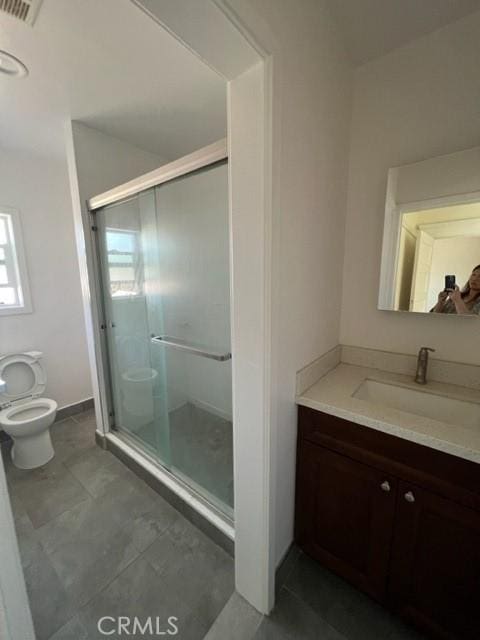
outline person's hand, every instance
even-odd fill
[[[462,300],[461,292],[457,284],[454,289],[448,289],[448,295],[452,301],[452,302],[456,303],[457,302],[461,302]]]
[[[449,292],[445,290],[442,290],[438,295],[438,300],[437,298],[438,303],[440,303],[444,304],[446,301],[449,295]]]

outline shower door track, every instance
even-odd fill
[[[128,199],[146,190],[206,167],[222,161],[228,158],[227,141],[226,138],[214,143],[172,162],[171,162],[141,176],[109,190],[88,200],[87,204],[89,212],[94,212],[96,209]]]
[[[106,439],[121,450],[130,458],[139,465],[150,475],[161,482],[166,488],[174,492],[186,505],[190,506],[224,534],[227,538],[233,542],[235,538],[234,523],[227,515],[218,509],[180,478],[172,473],[153,456],[138,446],[134,439],[125,433],[106,433]]]
[[[103,421],[103,434],[107,442],[110,442],[149,474],[182,500],[186,504],[233,542],[234,538],[234,521],[175,475],[163,464],[145,451],[140,449],[132,439],[115,425],[113,406],[111,375],[105,331],[105,313],[102,278],[100,272],[100,250],[97,233],[96,212],[100,208],[123,201],[127,201],[143,191],[222,162],[228,159],[227,139],[222,139],[190,154],[89,199],[87,203],[87,217],[84,221],[84,230],[85,238],[90,240],[92,251],[92,262],[88,265],[90,278],[93,283],[92,300],[95,307],[92,311],[96,352],[100,355],[102,366],[100,372],[97,367],[101,405],[107,409],[102,411]],[[231,359],[231,353],[225,356],[217,359]]]

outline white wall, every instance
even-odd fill
[[[2,457],[0,455],[0,538],[2,542],[0,546],[0,565],[2,569],[0,573],[0,639],[5,640],[35,640],[35,636],[19,551],[14,522]]]
[[[45,395],[56,400],[61,407],[89,398],[92,394],[82,309],[80,282],[75,246],[67,170],[65,162],[8,151],[0,151],[0,203],[19,210],[22,224],[26,258],[34,313],[0,317],[0,353],[25,351],[35,349],[43,352],[48,381]]]
[[[471,348],[478,340],[480,329],[477,319],[385,312],[377,310],[377,304],[387,172],[390,168],[473,147],[479,144],[480,134],[478,111],[478,60],[480,56],[480,13],[475,13],[359,68],[355,73],[345,251],[340,339],[342,343],[413,354],[422,344],[437,348],[436,357],[476,364],[480,362],[479,351]]]
[[[71,205],[75,222],[77,253],[81,280],[84,291],[84,326],[86,330],[87,344],[89,355],[90,372],[93,379],[98,378],[90,303],[90,290],[88,286],[87,260],[92,260],[91,255],[87,255],[82,228],[82,216],[86,209],[86,202],[90,198],[162,165],[165,161],[158,156],[150,153],[77,122],[67,123],[65,137],[70,185]],[[96,407],[98,424],[101,424],[101,403],[94,386],[94,396]],[[91,282],[91,290],[95,292],[95,284]]]
[[[78,122],[72,122],[79,185],[82,205],[90,198],[158,167],[168,161],[163,158],[144,150]]]
[[[336,345],[339,339],[339,327],[350,112],[351,104],[351,71],[326,8],[326,2],[318,0],[284,0],[279,8],[277,0],[233,0],[230,4],[265,49],[273,55],[273,174],[272,339],[272,378],[273,390],[272,427],[275,431],[276,450],[273,454],[276,473],[275,557],[278,564],[293,539],[296,439],[295,372]]]

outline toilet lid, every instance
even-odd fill
[[[26,399],[40,397],[45,390],[46,384],[46,374],[40,362],[41,352],[30,352],[0,356],[0,378],[6,382],[6,390],[0,393],[0,406],[9,404]]]

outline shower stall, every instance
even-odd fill
[[[229,223],[228,208],[228,163],[224,140],[89,200],[89,224],[93,230],[93,266],[97,292],[95,297],[99,356],[102,362],[102,401],[110,432],[193,495],[229,521],[233,520],[233,473]]]

